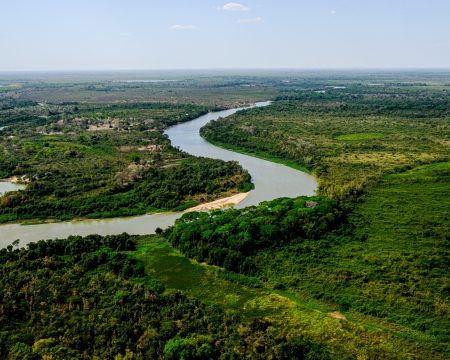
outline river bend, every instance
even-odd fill
[[[239,162],[251,175],[256,188],[236,207],[240,208],[281,197],[296,197],[302,195],[313,195],[317,186],[315,179],[310,175],[286,166],[246,155],[223,149],[209,143],[200,136],[199,132],[201,127],[211,121],[229,116],[246,108],[237,108],[228,110],[209,113],[191,121],[179,124],[169,128],[165,132],[169,137],[173,145],[192,155]],[[133,217],[51,223],[25,226],[18,224],[12,224],[0,225],[0,248],[6,246],[16,239],[20,239],[21,246],[33,241],[44,239],[65,238],[71,235],[79,235],[84,236],[95,233],[100,235],[117,234],[125,232],[140,235],[154,233],[157,227],[165,228],[173,224],[176,219],[181,217],[182,213],[159,213]],[[257,107],[268,106],[270,102],[256,103]]]

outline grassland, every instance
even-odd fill
[[[346,141],[361,141],[368,140],[379,139],[384,137],[384,134],[380,133],[357,133],[353,134],[350,134],[340,135],[336,137],[337,140]]]

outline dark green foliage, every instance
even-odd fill
[[[177,338],[169,340],[166,344],[164,348],[164,353],[165,359],[170,360],[187,359],[185,360],[204,359],[209,359],[217,356],[218,354],[212,341],[211,337],[195,335],[187,338]]]
[[[136,244],[136,237],[124,234],[117,236],[106,236],[72,237],[66,240],[44,241],[29,245],[27,249],[2,251],[0,265],[0,358],[17,359],[37,359],[50,358],[91,359],[95,357],[105,359],[216,359],[220,358],[233,359],[243,358],[264,359],[268,357],[275,359],[329,358],[327,350],[309,342],[300,342],[296,338],[288,339],[281,333],[261,331],[270,327],[270,322],[264,322],[263,329],[235,315],[228,315],[216,307],[204,305],[177,292],[163,293],[158,281],[144,274],[142,263],[122,251],[133,250]]]
[[[14,249],[14,245],[10,245],[6,248],[0,249],[0,264],[5,263],[8,261],[16,260],[23,257],[27,259],[34,260],[41,257],[48,256],[62,256],[66,255],[73,256],[88,252],[93,252],[101,248],[108,248],[115,251],[131,251],[136,249],[136,240],[128,234],[124,233],[120,235],[109,235],[103,237],[99,235],[90,235],[85,237],[77,236],[72,236],[63,240],[42,240],[35,243],[31,243],[25,248]]]
[[[56,217],[60,219],[70,219],[74,217],[88,217],[92,218],[121,216],[143,214],[147,212],[162,210],[182,210],[191,206],[195,206],[199,202],[194,200],[196,195],[201,194],[207,199],[215,195],[225,193],[232,187],[240,187],[242,183],[250,183],[250,176],[243,171],[242,176],[232,181],[231,177],[243,170],[237,163],[228,163],[216,160],[193,158],[173,167],[165,169],[151,168],[142,171],[139,180],[126,185],[120,185],[113,181],[95,184],[84,181],[83,177],[66,178],[63,173],[44,174],[42,178],[31,183],[25,191],[9,195],[3,205],[0,205],[0,219],[6,218],[12,213],[19,219]]]
[[[9,110],[17,108],[21,108],[26,107],[38,105],[35,101],[25,100],[19,100],[12,98],[6,97],[8,98],[0,98],[0,110]]]
[[[372,87],[357,85],[349,86],[342,89],[335,90],[328,89],[323,92],[301,92],[291,95],[279,96],[276,100],[286,100],[294,104],[299,101],[305,105],[304,114],[318,114],[322,116],[328,113],[332,113],[339,116],[351,117],[370,116],[397,116],[411,119],[428,118],[441,118],[450,116],[450,100],[447,92],[429,92],[425,85],[422,89],[399,89],[396,84],[385,84],[381,89]]]
[[[343,221],[342,214],[332,201],[320,198],[306,198],[302,197],[295,199],[279,199],[240,210],[233,209],[224,211],[215,211],[211,213],[188,213],[176,222],[175,226],[167,230],[165,234],[171,243],[189,257],[212,264],[221,266],[228,270],[250,274],[254,269],[253,256],[263,249],[282,247],[293,241],[302,241],[302,239],[318,239]]]

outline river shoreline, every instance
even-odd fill
[[[4,179],[0,179],[0,197],[5,193],[9,192],[22,190],[26,188],[26,184],[22,183],[17,177],[12,177],[14,178]]]
[[[20,181],[19,180],[17,176],[13,176],[9,178],[0,179],[0,183],[9,183],[16,184]]]
[[[228,207],[237,205],[243,201],[249,194],[249,192],[244,193],[240,193],[230,196],[199,205],[188,209],[184,211],[186,213],[198,211],[208,211],[218,209],[222,209]]]
[[[0,248],[5,247],[20,238],[20,245],[24,247],[27,243],[45,239],[66,238],[71,235],[85,236],[91,234],[107,235],[118,234],[125,232],[135,235],[153,234],[157,228],[166,228],[170,226],[186,212],[195,211],[206,211],[231,206],[242,208],[258,204],[263,201],[268,201],[282,197],[295,197],[304,195],[309,196],[314,195],[317,188],[317,182],[313,176],[281,164],[223,149],[208,142],[199,135],[200,128],[209,122],[232,115],[237,112],[254,106],[224,110],[205,114],[196,119],[170,127],[164,132],[170,139],[173,146],[193,155],[197,156],[220,159],[226,161],[236,161],[251,174],[255,189],[247,193],[240,193],[197,206],[178,213],[163,212],[120,218],[94,219],[82,219],[64,222],[60,222],[50,219],[48,223],[38,219],[21,220],[26,224],[10,223],[0,225]],[[253,105],[258,107],[271,105],[269,101]]]
[[[311,170],[292,161],[280,158],[263,152],[249,151],[244,148],[240,148],[240,147],[211,140],[207,138],[202,136],[205,140],[214,145],[221,148],[242,154],[250,156],[280,164],[290,167],[296,170],[304,172],[304,173],[314,175]]]
[[[225,209],[239,204],[249,195],[249,191],[245,193],[239,193],[228,196],[194,206],[180,212],[170,211],[152,212],[136,216],[136,215],[127,217],[125,216],[121,217],[105,218],[75,218],[69,221],[65,221],[51,218],[43,219],[36,218],[32,219],[23,219],[0,224],[0,231],[2,226],[16,224],[14,225],[28,226],[50,224],[65,223],[72,222],[70,223],[93,221],[113,219],[124,219],[133,217],[170,214],[181,214],[195,212]]]

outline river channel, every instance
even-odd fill
[[[166,132],[174,146],[193,155],[238,162],[251,174],[255,187],[245,199],[235,207],[240,208],[281,197],[296,197],[302,195],[313,195],[317,186],[316,180],[310,175],[286,166],[250,156],[223,149],[209,143],[200,136],[199,132],[201,127],[211,121],[229,116],[246,108],[237,108],[209,113],[191,121],[168,128]],[[133,217],[93,220],[86,220],[29,225],[12,224],[0,225],[0,248],[6,246],[16,239],[20,239],[20,247],[30,242],[45,239],[65,238],[71,235],[81,235],[98,234],[102,235],[115,234],[126,232],[130,234],[154,234],[156,227],[165,228],[173,224],[176,219],[182,216],[182,213],[159,213]],[[256,103],[256,107],[269,106],[270,102]],[[3,184],[5,188],[10,185]]]

